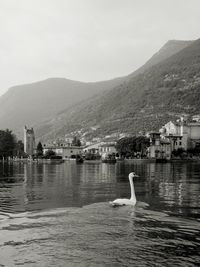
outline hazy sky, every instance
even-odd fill
[[[140,66],[168,40],[173,39],[191,40],[200,38],[200,0],[0,0],[0,95],[10,87],[19,84],[32,82],[51,77],[63,77],[83,81],[95,81],[108,79],[128,74]]]

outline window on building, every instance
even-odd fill
[[[180,147],[182,144],[181,140],[179,143]]]

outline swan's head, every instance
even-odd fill
[[[129,179],[132,178],[133,178],[140,177],[134,173],[136,172],[131,172],[129,175]]]

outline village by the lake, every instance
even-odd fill
[[[16,142],[22,146],[15,147],[7,153],[7,152],[0,150],[1,156],[1,160],[10,162],[15,161],[44,162],[56,160],[62,162],[66,160],[75,160],[78,162],[84,162],[84,160],[100,160],[109,163],[114,163],[118,160],[132,159],[145,160],[149,160],[157,162],[166,162],[180,160],[200,160],[200,115],[196,115],[189,117],[182,117],[174,121],[169,121],[156,132],[139,133],[135,137],[125,133],[115,133],[102,137],[96,137],[90,140],[85,140],[84,135],[80,135],[81,131],[65,135],[64,137],[42,144],[40,141],[36,144],[36,137],[33,128],[24,127],[24,144],[21,140]]]
[[[195,267],[200,266],[200,30],[200,1],[162,0],[74,0],[0,0],[0,7],[0,142],[0,267]]]

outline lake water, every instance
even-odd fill
[[[196,162],[165,164],[158,164],[139,161],[128,161],[115,164],[104,164],[96,162],[86,162],[82,164],[77,164],[73,162],[66,162],[62,164],[27,164],[17,163],[10,165],[0,165],[0,266],[118,266],[199,266],[200,262],[200,163]],[[140,177],[134,181],[136,194],[138,202],[135,208],[126,206],[116,208],[110,207],[108,201],[123,197],[130,197],[130,189],[127,175],[134,170]]]

